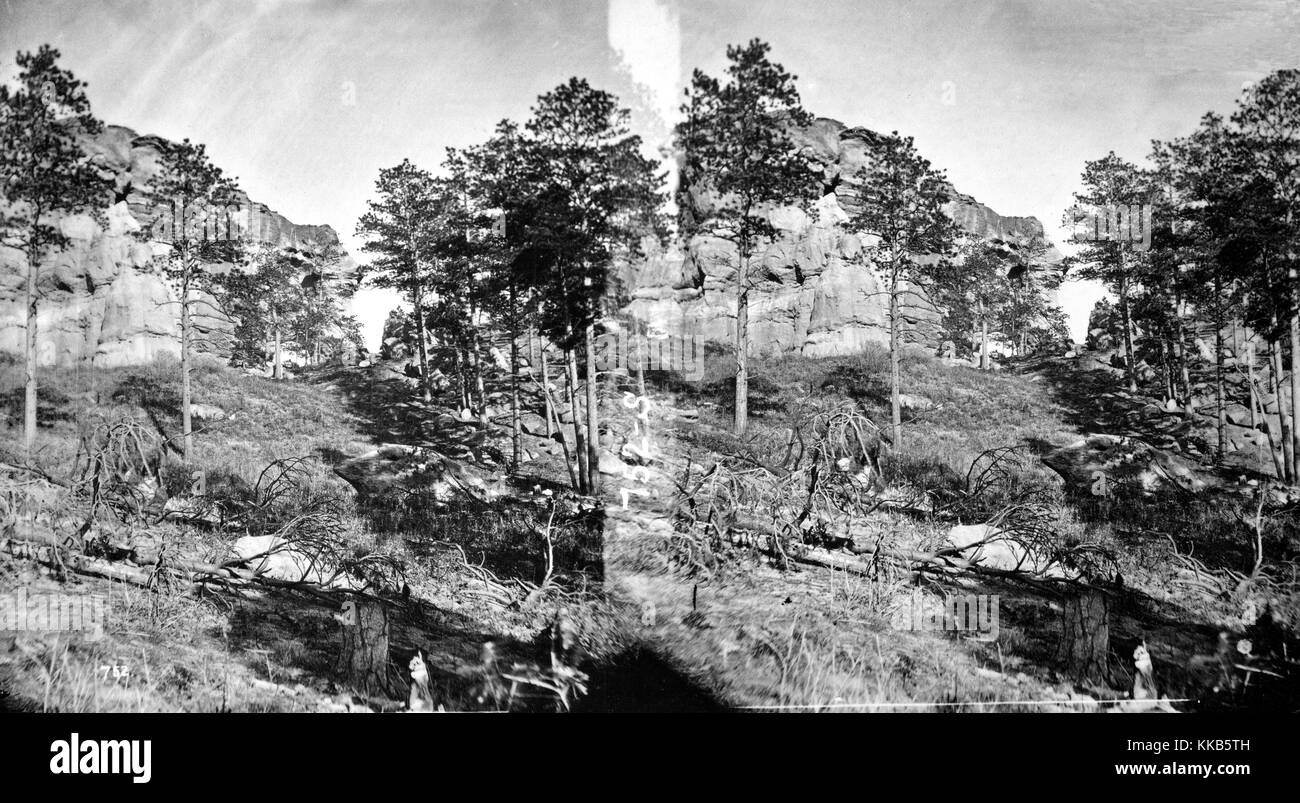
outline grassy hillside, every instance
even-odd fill
[[[410,679],[405,663],[420,649],[427,655],[434,698],[449,710],[556,708],[552,653],[571,627],[578,643],[565,655],[589,680],[566,699],[581,710],[714,710],[725,707],[1093,710],[1131,689],[1135,646],[1147,643],[1163,693],[1194,710],[1295,705],[1296,534],[1289,511],[1273,511],[1256,534],[1250,498],[1231,504],[1119,492],[1106,498],[1068,488],[1038,458],[1088,431],[1119,431],[1136,399],[1098,406],[1098,378],[1057,360],[985,372],[910,353],[903,363],[907,410],[902,444],[880,444],[878,481],[824,476],[825,500],[855,498],[850,513],[774,539],[753,524],[780,521],[806,474],[779,475],[819,437],[813,422],[834,413],[880,443],[872,424],[888,421],[887,355],[874,351],[851,358],[759,360],[751,387],[751,429],[742,439],[731,436],[727,360],[711,356],[705,381],[690,385],[653,372],[646,376],[654,450],[642,481],[607,473],[600,505],[567,492],[559,444],[540,436],[525,439],[530,459],[491,502],[438,502],[418,486],[374,500],[360,496],[334,469],[384,444],[418,445],[500,478],[508,451],[506,415],[486,429],[458,420],[448,398],[422,405],[408,382],[382,367],[329,369],[280,383],[205,362],[195,372],[195,403],[222,411],[200,421],[192,465],[180,465],[175,362],[86,374],[56,372],[43,375],[40,439],[31,461],[18,454],[21,376],[10,366],[0,379],[10,416],[3,433],[5,545],[0,551],[0,592],[101,594],[107,597],[106,638],[92,644],[79,635],[27,632],[0,637],[0,701],[7,708],[66,710],[390,710],[402,707]],[[177,582],[179,561],[220,562],[242,534],[307,532],[341,561],[367,570],[390,613],[392,662],[387,690],[355,695],[339,665],[339,595],[292,587]],[[907,564],[888,555],[937,552],[954,526],[1013,521],[1037,534],[1041,547],[1087,571],[1110,605],[1109,652],[1103,676],[1083,684],[1061,668],[1062,619],[1076,586]],[[78,531],[86,521],[85,552],[157,578],[147,586],[59,570],[14,548],[27,530]],[[953,596],[997,596],[999,620],[995,635],[900,627],[900,613]],[[632,378],[604,383],[605,446],[615,452],[638,436],[621,394],[640,391]],[[96,508],[86,481],[89,455],[113,456],[113,482]],[[1231,646],[1249,638],[1255,651],[1222,678],[1220,632]],[[851,568],[827,569],[794,558],[812,547]],[[1259,535],[1266,558],[1262,573],[1246,583]],[[627,486],[658,495],[620,498]],[[1273,629],[1244,616],[1253,607]]]
[[[5,707],[44,710],[339,710],[401,706],[406,697],[406,663],[418,648],[428,654],[435,698],[448,709],[496,708],[505,701],[483,696],[482,645],[491,640],[502,663],[544,664],[552,619],[565,600],[593,634],[591,660],[620,647],[616,619],[577,582],[568,590],[538,589],[543,543],[535,531],[547,510],[532,501],[504,502],[488,510],[468,502],[435,509],[416,500],[404,507],[366,503],[333,468],[401,435],[401,403],[411,407],[410,387],[398,380],[377,381],[359,369],[281,383],[206,362],[194,372],[194,403],[222,411],[222,418],[197,423],[193,461],[184,467],[180,459],[178,366],[166,359],[147,366],[89,373],[47,372],[42,375],[39,440],[30,461],[21,454],[21,374],[11,369],[0,380],[10,415],[0,440],[5,546],[0,552],[0,593],[101,595],[107,599],[105,639],[92,643],[72,633],[0,633],[0,701]],[[75,531],[88,515],[87,449],[102,455],[106,441],[122,453],[115,504],[98,507],[85,537],[87,554],[150,570],[178,559],[220,563],[240,535],[276,532],[322,538],[343,561],[376,568],[382,583],[371,592],[390,603],[394,668],[389,698],[358,700],[345,686],[337,664],[339,599],[290,588],[168,585],[162,572],[151,589],[54,569],[15,554],[13,544],[31,530]],[[509,707],[554,707],[553,694],[524,685]],[[104,667],[125,667],[129,675],[120,679]],[[207,485],[201,496],[194,488],[198,473]]]
[[[710,364],[716,375],[699,386],[664,383],[649,394],[666,413],[656,425],[669,459],[692,462],[698,477],[713,460],[730,467],[725,483],[699,489],[691,509],[715,516],[669,536],[655,521],[673,506],[639,499],[641,514],[613,513],[623,531],[608,571],[621,576],[624,596],[653,600],[657,614],[672,613],[653,636],[716,693],[734,705],[834,708],[1085,709],[1126,696],[1133,683],[1135,647],[1147,644],[1164,692],[1192,709],[1295,704],[1294,672],[1297,540],[1291,511],[1278,511],[1261,524],[1266,568],[1250,582],[1256,539],[1253,502],[1142,493],[1121,487],[1105,497],[1070,488],[1038,458],[1091,432],[1125,432],[1124,405],[1112,405],[1113,420],[1097,411],[1098,377],[1078,372],[1062,359],[985,372],[914,353],[904,358],[904,442],[881,447],[882,489],[834,528],[804,533],[804,543],[819,541],[834,556],[857,552],[861,572],[837,571],[782,560],[734,541],[763,546],[762,522],[781,524],[781,507],[802,496],[781,483],[780,466],[792,466],[791,452],[808,446],[809,420],[817,411],[850,410],[880,424],[888,421],[887,354],[874,350],[860,357],[764,361],[754,370],[751,428],[742,439],[730,434],[731,390],[724,359]],[[1078,585],[1029,583],[956,572],[918,572],[883,553],[935,553],[952,527],[990,522],[1011,522],[1074,568],[1083,569],[1109,601],[1110,651],[1105,676],[1084,684],[1060,669],[1062,617]],[[898,616],[916,600],[980,594],[999,596],[1001,627],[997,640],[898,629]],[[1254,659],[1288,677],[1233,671],[1226,681],[1218,675],[1221,631],[1231,645],[1247,635],[1255,639]],[[699,418],[684,426],[672,419],[679,408],[698,408]],[[690,580],[667,581],[664,566],[686,567]],[[647,542],[672,545],[646,555]],[[1249,613],[1268,610],[1264,627]],[[802,429],[805,438],[792,448],[794,429]]]

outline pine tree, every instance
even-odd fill
[[[1257,208],[1269,204],[1278,215],[1275,225],[1268,227],[1269,236],[1266,244],[1267,274],[1277,296],[1285,305],[1280,318],[1285,321],[1290,350],[1292,477],[1300,477],[1300,422],[1297,418],[1297,404],[1300,400],[1300,70],[1286,69],[1277,71],[1256,82],[1243,95],[1231,119],[1241,139],[1249,170],[1247,176]]]
[[[900,362],[902,327],[902,299],[909,286],[925,286],[942,270],[954,247],[957,230],[943,208],[950,198],[950,187],[943,173],[935,170],[916,150],[912,138],[893,133],[886,136],[875,136],[869,144],[869,160],[855,178],[861,188],[858,200],[859,207],[846,226],[865,240],[864,257],[883,279],[889,301],[890,346],[891,430],[894,448],[901,446]]]
[[[522,461],[520,410],[520,340],[535,325],[536,289],[522,271],[516,259],[527,243],[526,235],[534,183],[530,179],[527,144],[517,124],[503,119],[488,141],[464,152],[470,184],[468,191],[474,200],[477,215],[468,222],[474,231],[480,257],[491,265],[486,281],[484,299],[489,312],[510,340],[510,393],[512,465],[516,472]]]
[[[431,231],[438,213],[434,182],[431,174],[404,160],[400,165],[382,170],[376,184],[377,198],[369,202],[369,210],[358,221],[357,234],[368,239],[362,249],[378,256],[367,268],[365,278],[375,286],[394,288],[404,293],[414,309],[421,392],[426,403],[432,399],[428,346],[426,336],[428,319],[426,313],[431,267]]]
[[[543,216],[547,225],[538,228],[552,258],[554,292],[547,295],[542,320],[565,353],[582,491],[594,495],[600,492],[599,455],[599,418],[594,330],[599,321],[609,271],[617,248],[634,240],[641,231],[637,223],[660,203],[658,163],[641,155],[641,140],[627,130],[629,113],[612,94],[591,87],[585,80],[574,78],[540,97],[526,128],[535,142],[535,158],[549,197],[559,202]],[[585,356],[585,432],[575,392],[578,376],[575,353],[580,345]]]
[[[171,215],[170,224],[163,229],[169,249],[161,264],[177,297],[181,336],[181,414],[184,459],[189,462],[192,456],[191,387],[191,369],[196,349],[200,344],[194,318],[200,311],[220,313],[209,300],[214,284],[211,268],[218,263],[234,263],[242,260],[244,245],[237,232],[230,227],[227,217],[229,208],[238,202],[236,180],[227,177],[212,163],[204,145],[185,141],[172,147],[163,155],[161,172],[151,189],[155,202],[166,209],[164,215]]]
[[[753,259],[764,239],[775,235],[768,214],[774,206],[805,203],[817,185],[810,163],[791,133],[811,123],[811,115],[802,108],[794,77],[769,59],[770,45],[755,38],[746,45],[727,47],[726,84],[696,69],[682,109],[685,120],[676,127],[676,145],[684,153],[683,186],[695,191],[706,190],[716,193],[713,233],[734,243],[738,253],[735,358],[736,364],[734,429],[737,435],[744,433],[748,421],[749,299],[754,280]]]
[[[0,230],[5,244],[23,251],[28,266],[24,295],[26,309],[24,447],[30,459],[37,428],[38,310],[40,299],[40,263],[49,254],[68,242],[51,216],[87,210],[108,204],[109,176],[96,169],[82,145],[81,137],[97,134],[103,125],[92,115],[84,84],[58,65],[59,51],[45,44],[36,53],[17,53],[17,89],[0,84],[0,193],[7,202],[0,212]]]
[[[1133,243],[1126,238],[1106,231],[1104,239],[1091,239],[1087,248],[1076,257],[1075,263],[1080,266],[1079,274],[1082,278],[1101,280],[1117,298],[1122,324],[1122,343],[1125,355],[1125,374],[1130,392],[1136,392],[1137,388],[1132,319],[1130,303],[1134,285]],[[1086,162],[1081,180],[1085,190],[1075,194],[1076,201],[1098,211],[1102,217],[1117,216],[1117,210],[1139,207],[1149,202],[1151,195],[1149,175],[1111,152],[1100,160]]]

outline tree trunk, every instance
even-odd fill
[[[1011,313],[1009,317],[1010,329],[1010,342],[1013,356],[1023,356],[1024,352],[1021,340],[1022,336],[1020,332],[1020,289],[1017,283],[1012,286],[1012,302]]]
[[[181,401],[183,449],[184,460],[188,465],[192,456],[191,386],[190,368],[191,350],[191,327],[188,277],[182,282],[181,303],[181,350],[180,361],[182,396]]]
[[[519,395],[519,350],[518,343],[520,335],[518,328],[517,305],[514,288],[512,284],[511,293],[512,314],[511,319],[511,413],[512,451],[512,462],[514,471],[518,472],[521,461],[522,455],[521,440],[521,427],[519,411],[520,402]]]
[[[1065,601],[1063,606],[1061,639],[1058,646],[1057,659],[1062,666],[1064,673],[1078,683],[1090,683],[1103,686],[1107,684],[1109,675],[1108,655],[1110,650],[1109,639],[1109,603],[1104,592],[1088,589]]]
[[[1289,323],[1289,331],[1291,350],[1290,367],[1291,371],[1290,382],[1291,395],[1290,404],[1290,416],[1292,455],[1292,479],[1300,478],[1300,427],[1298,427],[1296,418],[1297,402],[1300,398],[1300,313],[1296,313],[1291,316]]]
[[[988,370],[989,366],[988,333],[988,329],[987,316],[984,314],[983,303],[980,306],[981,335],[980,344],[980,359],[979,366],[981,370]]]
[[[1180,315],[1176,321],[1175,355],[1179,367],[1182,390],[1181,402],[1184,406],[1184,418],[1190,420],[1193,415],[1190,403],[1192,394],[1190,380],[1190,374],[1185,345],[1185,333]]]
[[[1120,307],[1121,311],[1127,380],[1129,393],[1137,393],[1137,385],[1135,367],[1135,358],[1132,339],[1130,311],[1129,309],[1127,279],[1121,276],[1119,285]]]
[[[1165,360],[1165,400],[1178,405],[1178,380],[1174,375],[1178,359],[1174,352],[1174,338],[1169,338],[1162,344]]]
[[[26,457],[30,460],[37,429],[37,337],[38,318],[37,277],[39,268],[36,249],[28,248],[28,268],[25,292],[26,314],[25,354],[24,448]]]
[[[737,324],[735,348],[735,358],[736,364],[734,430],[737,435],[743,434],[747,426],[748,410],[748,317],[749,297],[748,288],[742,286],[738,294]]]
[[[417,284],[412,291],[412,297],[416,321],[417,348],[420,371],[419,383],[423,400],[426,404],[432,401],[432,394],[430,381],[428,352],[425,335],[426,325],[422,294],[422,289]]]
[[[278,319],[278,315],[273,315],[273,371],[272,378],[277,381],[282,379],[282,338]]]
[[[575,489],[579,494],[588,494],[589,463],[586,442],[582,428],[582,417],[576,394],[577,380],[576,360],[571,349],[565,349],[564,356],[567,379],[566,390],[571,416],[573,420],[572,424],[575,437],[575,449],[578,465],[579,487]]]
[[[1292,438],[1292,424],[1283,383],[1282,360],[1280,343],[1273,341],[1269,345],[1271,385],[1277,408],[1284,467],[1285,471],[1278,476],[1289,484],[1295,480],[1294,465],[1294,448]]]
[[[342,614],[338,615],[342,622],[341,648],[339,658],[339,673],[347,678],[348,686],[366,696],[383,696],[390,693],[390,633],[388,617],[383,603],[359,598],[347,600]]]
[[[460,408],[473,414],[473,391],[471,381],[469,350],[459,345],[458,350],[458,362],[460,366],[461,384],[461,391]]]
[[[544,390],[544,396],[546,427],[546,438],[552,438],[555,434],[555,430],[552,426],[552,421],[557,415],[553,408],[551,400],[548,364],[546,352],[548,345],[545,339],[539,337],[538,347],[542,382]]]
[[[1258,396],[1255,384],[1255,374],[1254,370],[1255,356],[1255,344],[1253,335],[1245,343],[1245,359],[1247,371],[1250,417],[1250,426],[1252,430],[1256,430],[1259,422],[1256,412]]]
[[[545,401],[548,439],[554,438],[558,433],[565,466],[569,476],[571,485],[576,491],[580,486],[580,480],[575,470],[574,461],[569,449],[568,443],[564,435],[562,422],[558,420],[558,410],[552,399],[549,384],[549,380],[546,375],[546,360],[545,353],[548,345],[543,338],[540,342],[541,362],[543,370],[543,394]]]
[[[470,356],[470,364],[474,376],[475,388],[478,398],[479,419],[482,426],[488,426],[489,421],[480,350],[481,346],[476,330],[472,336]]]
[[[585,335],[586,389],[587,444],[588,464],[588,492],[592,495],[598,495],[601,490],[599,470],[599,412],[597,404],[597,373],[594,343],[594,326],[589,324],[586,328]]]
[[[1217,406],[1217,435],[1219,459],[1222,460],[1226,450],[1226,390],[1224,376],[1224,363],[1222,325],[1216,323],[1216,384]]]
[[[901,382],[899,348],[899,295],[898,280],[896,276],[891,280],[889,313],[890,339],[891,432],[893,441],[892,448],[898,450],[902,444],[900,388]]]
[[[1284,455],[1278,434],[1268,423],[1268,413],[1264,410],[1260,393],[1255,386],[1256,379],[1253,375],[1250,379],[1251,384],[1252,422],[1263,421],[1266,432],[1268,450],[1274,466],[1276,478],[1285,481],[1287,475],[1287,469],[1284,460]]]

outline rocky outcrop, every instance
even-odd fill
[[[1057,473],[1073,491],[1108,495],[1114,487],[1126,486],[1147,493],[1166,491],[1202,492],[1219,484],[1219,479],[1190,460],[1157,448],[1136,439],[1106,434],[1093,434],[1077,442],[1042,455],[1042,462]]]
[[[446,504],[455,501],[490,502],[500,497],[506,490],[503,480],[469,463],[448,457],[430,449],[400,444],[383,444],[377,449],[341,463],[333,470],[356,490],[360,498],[372,501],[381,500],[396,502],[414,493],[423,503]]]
[[[107,126],[102,133],[83,142],[100,169],[114,178],[113,198],[105,198],[106,209],[99,213],[65,216],[57,222],[69,245],[45,257],[39,268],[38,359],[43,366],[106,367],[147,362],[162,353],[179,354],[178,304],[155,259],[169,247],[158,239],[170,212],[149,192],[161,169],[161,157],[175,145],[157,136],[141,136],[121,126]],[[244,236],[251,241],[312,252],[340,243],[330,226],[299,226],[241,193],[232,204]],[[23,302],[27,265],[23,252],[0,245],[0,352],[23,353],[26,313]],[[206,348],[219,352],[234,323],[212,304],[199,303],[196,323]],[[331,280],[349,282],[355,279],[355,263],[347,257]]]
[[[842,226],[857,207],[858,190],[852,177],[868,158],[868,147],[877,134],[862,128],[848,128],[835,120],[820,118],[797,136],[820,170],[822,196],[808,211],[788,205],[766,212],[777,236],[754,257],[757,282],[750,299],[750,331],[755,353],[798,353],[812,357],[855,353],[870,343],[888,343],[887,300],[881,293],[881,280],[859,259],[865,243]],[[734,280],[738,263],[736,245],[712,233],[707,224],[717,201],[706,188],[687,186],[679,196],[686,228],[694,232],[679,249],[651,250],[644,260],[622,267],[619,277],[625,313],[669,334],[697,328],[706,340],[729,344],[734,341],[736,296]],[[947,212],[967,234],[1018,249],[1044,237],[1043,227],[1035,218],[1002,216],[955,190]],[[922,291],[908,290],[902,302],[905,340],[936,350],[941,344],[939,312]],[[1047,260],[1057,262],[1060,256],[1050,248]]]

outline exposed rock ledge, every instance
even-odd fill
[[[809,213],[791,206],[769,210],[769,219],[778,232],[776,239],[754,257],[759,277],[750,302],[750,329],[755,353],[799,353],[813,358],[859,352],[869,343],[888,343],[887,305],[879,278],[857,259],[864,244],[841,226],[855,206],[857,191],[850,176],[866,161],[867,146],[876,134],[864,128],[848,128],[833,119],[820,118],[799,136],[822,170],[822,196]],[[626,300],[625,313],[673,335],[697,321],[706,340],[729,344],[734,341],[736,247],[702,226],[682,247],[651,253],[645,261],[623,267],[618,278]],[[1016,249],[1045,237],[1042,224],[1033,217],[1004,217],[965,194],[955,193],[947,211],[966,233]],[[939,313],[922,292],[909,292],[903,301],[906,340],[932,348],[940,346]],[[717,200],[705,189],[687,186],[680,199],[687,218],[707,224]],[[1056,263],[1061,257],[1050,247],[1046,261]]]
[[[121,126],[107,126],[101,134],[85,143],[99,165],[113,176],[118,199],[99,220],[86,213],[64,217],[57,223],[70,241],[68,247],[45,257],[39,273],[38,360],[42,366],[108,367],[149,362],[160,353],[179,354],[178,310],[172,291],[150,260],[167,246],[141,237],[161,212],[146,194],[160,170],[160,157],[174,144],[155,136],[140,136]],[[26,313],[23,302],[27,265],[23,252],[0,245],[0,352],[23,353]],[[261,204],[240,196],[240,207],[248,210],[248,234],[259,241],[309,251],[339,244],[338,236],[330,226],[298,226]],[[200,303],[196,324],[205,335],[203,340],[219,344],[234,325],[223,314]],[[347,282],[355,279],[355,263],[348,257],[334,280]]]

